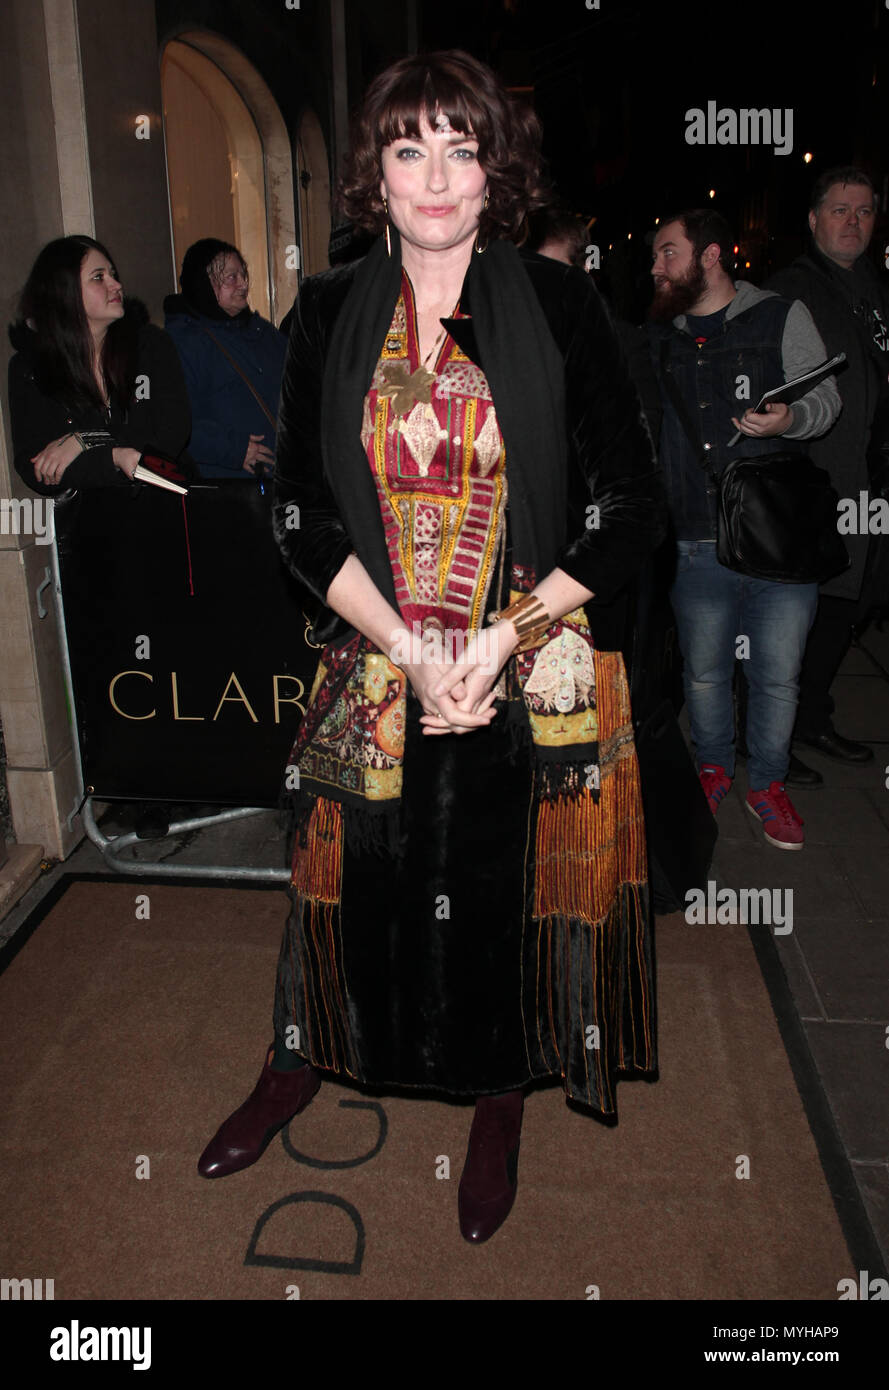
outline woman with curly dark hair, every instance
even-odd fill
[[[9,332],[16,354],[9,363],[9,397],[15,468],[34,491],[50,497],[69,490],[130,485],[141,454],[149,448],[175,460],[189,441],[190,413],[185,383],[173,342],[164,331],[150,324],[143,304],[126,299],[112,256],[101,243],[86,235],[72,235],[49,242],[37,256],[20,298],[18,319]]]
[[[492,72],[465,53],[405,57],[373,81],[359,118],[341,189],[346,212],[380,236],[365,259],[306,280],[298,296],[283,383],[277,455],[275,529],[287,565],[313,594],[315,639],[326,645],[288,767],[299,823],[292,860],[292,906],[279,959],[273,1045],[254,1093],[217,1132],[198,1164],[204,1177],[219,1177],[255,1162],[275,1132],[310,1102],[324,1076],[477,1101],[458,1200],[461,1233],[472,1243],[489,1239],[514,1202],[524,1088],[559,1075],[567,1095],[600,1115],[614,1115],[617,1073],[652,1073],[655,1066],[647,878],[637,769],[623,662],[609,646],[608,605],[663,535],[664,503],[649,436],[606,313],[584,272],[517,250],[527,213],[545,202],[536,117],[515,107]]]

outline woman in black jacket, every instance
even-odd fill
[[[104,527],[117,524],[119,499],[138,492],[142,485],[132,479],[143,452],[177,461],[185,476],[194,472],[189,460],[181,458],[190,433],[190,406],[175,343],[164,331],[150,324],[140,301],[126,300],[108,249],[90,237],[75,235],[51,241],[38,255],[21,295],[18,320],[9,330],[15,352],[8,370],[10,414],[15,469],[33,491],[50,498],[89,493],[92,518],[87,534],[102,536]],[[169,808],[151,803],[138,809],[134,823],[138,834],[152,838],[163,834],[170,819]],[[87,547],[77,527],[67,544]],[[93,675],[88,662],[80,675],[85,685]],[[69,625],[84,614],[69,612]]]
[[[537,119],[515,108],[489,68],[457,52],[402,59],[376,79],[368,93],[345,174],[346,214],[381,236],[365,259],[305,281],[297,300],[283,383],[277,451],[275,530],[289,568],[315,595],[315,640],[326,645],[287,771],[299,814],[292,873],[293,904],[278,964],[274,1043],[252,1097],[221,1127],[198,1163],[204,1177],[220,1177],[255,1162],[277,1130],[311,1101],[323,1072],[373,1085],[425,1089],[477,1101],[458,1201],[461,1233],[470,1242],[486,1241],[505,1220],[514,1200],[524,1086],[560,1074],[567,1095],[602,1115],[614,1115],[617,1073],[653,1073],[655,1061],[647,876],[637,768],[623,662],[608,640],[610,603],[662,537],[665,512],[661,486],[640,404],[600,298],[583,272],[516,249],[527,210],[543,203]]]
[[[9,363],[9,396],[15,468],[31,489],[47,497],[77,489],[130,486],[141,453],[151,450],[175,460],[188,442],[190,421],[188,397],[175,346],[164,331],[149,324],[143,305],[127,301],[107,248],[88,236],[68,236],[49,243],[38,255],[21,296],[19,319],[9,330],[16,353]]]

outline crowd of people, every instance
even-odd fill
[[[9,336],[16,351],[9,366],[9,394],[15,468],[32,489],[50,497],[74,489],[132,485],[134,468],[144,452],[179,462],[194,481],[270,475],[275,457],[275,427],[287,339],[248,305],[248,266],[235,246],[211,237],[195,242],[184,255],[180,280],[182,292],[165,300],[165,331],[151,324],[142,301],[125,295],[111,251],[93,238],[77,235],[56,239],[41,250],[26,282]]]
[[[822,584],[761,578],[718,559],[720,479],[731,460],[810,455],[842,496],[888,495],[889,293],[866,255],[876,216],[873,181],[857,167],[827,170],[812,191],[810,251],[761,289],[734,277],[733,231],[714,209],[665,210],[652,236],[652,311],[644,326],[614,320],[583,266],[583,224],[552,211],[535,116],[513,104],[494,73],[461,52],[401,59],[369,87],[340,185],[345,214],[374,238],[366,257],[303,282],[285,336],[249,308],[247,266],[236,246],[207,238],[188,248],[161,332],[124,293],[110,251],[88,237],[64,237],[41,250],[22,296],[9,379],[16,469],[36,492],[129,486],[141,453],[153,449],[207,482],[273,474],[272,530],[286,565],[310,596],[319,671],[287,765],[298,768],[291,904],[277,972],[273,1041],[254,1093],[221,1126],[198,1163],[207,1179],[246,1168],[330,1077],[476,1099],[458,1202],[461,1233],[474,1244],[490,1238],[515,1199],[523,1094],[530,1082],[560,1076],[566,1095],[599,1115],[614,1116],[620,1074],[656,1075],[650,913],[640,784],[624,661],[608,635],[610,608],[661,546],[673,558],[672,598],[697,775],[714,816],[745,756],[749,807],[773,847],[801,850],[804,826],[785,788],[823,780],[792,753],[793,740],[838,760],[864,761],[874,754],[834,729],[830,686],[856,627],[887,594],[887,540],[879,534],[848,538],[849,564]],[[755,408],[762,394],[842,353],[846,364],[790,399]],[[734,683],[741,665],[747,701],[736,736]]]
[[[726,569],[717,559],[719,478],[740,451],[747,459],[798,450],[827,472],[839,499],[887,499],[889,489],[889,289],[868,255],[877,212],[873,178],[855,165],[824,170],[813,185],[808,213],[809,249],[760,288],[735,277],[735,237],[728,221],[712,208],[665,213],[651,233],[654,292],[648,322],[641,327],[614,320],[657,447],[668,493],[676,574],[670,593],[683,659],[684,690],[702,785],[714,815],[732,783],[737,755],[747,761],[749,809],[761,820],[768,843],[795,850],[804,846],[803,824],[785,787],[819,788],[825,778],[793,753],[794,743],[841,762],[866,763],[873,759],[872,748],[844,737],[834,726],[831,686],[856,630],[889,604],[889,544],[882,527],[842,533],[849,565],[819,583],[774,582]],[[540,253],[582,266],[588,230],[580,218],[559,209],[532,220],[532,243]],[[846,361],[790,404],[774,401],[759,413],[745,403],[839,355]],[[739,431],[744,438],[742,451],[731,439]]]
[[[714,814],[732,783],[736,751],[732,685],[739,654],[743,673],[739,743],[748,764],[747,808],[761,820],[767,842],[786,849],[802,848],[805,831],[785,786],[818,787],[824,778],[790,751],[794,741],[836,760],[862,764],[873,759],[873,749],[842,736],[834,726],[831,686],[856,628],[889,599],[889,544],[881,529],[843,536],[846,566],[811,583],[774,582],[727,568],[717,560],[719,478],[732,458],[732,426],[742,434],[745,459],[797,451],[825,470],[839,499],[887,496],[889,373],[889,291],[866,254],[875,226],[876,201],[873,183],[866,171],[847,165],[826,170],[814,183],[808,215],[809,251],[759,289],[733,277],[733,235],[726,221],[713,211],[693,209],[661,219],[653,242],[654,297],[648,330],[664,411],[660,447],[676,539],[677,573],[671,594],[683,658],[685,694],[702,783]],[[841,353],[846,360],[790,403],[772,400],[760,411],[739,404],[809,372]]]

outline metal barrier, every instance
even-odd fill
[[[197,865],[168,865],[162,861],[146,861],[122,857],[121,852],[136,843],[145,844],[134,831],[110,839],[104,836],[95,819],[91,797],[84,802],[81,813],[88,838],[102,853],[104,859],[110,868],[128,875],[153,877],[159,875],[181,878],[215,878],[240,881],[251,880],[288,884],[291,872],[286,868],[252,868],[243,866]],[[260,814],[267,808],[237,808],[209,817],[197,817],[170,824],[168,835],[173,836],[210,826]]]

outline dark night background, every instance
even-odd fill
[[[889,130],[889,11],[884,0],[850,0],[819,6],[799,0],[600,0],[600,9],[587,9],[587,0],[417,0],[415,27],[419,50],[460,47],[489,63],[511,87],[531,101],[544,123],[544,150],[561,200],[587,219],[596,217],[589,239],[600,247],[602,273],[596,277],[620,314],[639,321],[650,300],[649,254],[645,239],[658,216],[711,202],[730,220],[740,249],[738,274],[759,283],[805,249],[809,191],[818,173],[836,163],[858,163],[870,172],[885,210],[888,189],[885,133]],[[297,15],[280,0],[155,0],[160,43],[186,28],[204,26],[226,35],[250,57],[270,85],[292,132],[307,100],[318,113],[332,149],[332,97],[326,7],[303,0]],[[344,0],[349,88],[355,102],[378,70],[410,49],[411,23],[404,0]],[[719,107],[793,110],[793,149],[784,156],[765,146],[690,146],[685,141],[687,108],[705,108],[709,99]],[[889,232],[885,212],[879,214],[870,252],[881,266]]]
[[[836,163],[861,163],[870,173],[886,207],[886,133],[889,128],[889,13],[883,0],[855,0],[833,5],[739,0],[710,4],[601,0],[600,10],[587,10],[584,0],[450,0],[444,5],[422,4],[421,42],[428,47],[460,45],[493,65],[512,86],[526,87],[543,122],[545,151],[561,198],[575,210],[597,219],[589,239],[601,247],[604,284],[619,311],[638,320],[650,300],[649,257],[645,239],[656,218],[683,207],[713,204],[731,221],[740,250],[738,274],[759,283],[806,248],[808,194],[818,173]],[[690,146],[685,141],[687,108],[705,108],[709,99],[720,107],[793,108],[793,152],[776,156],[770,147]],[[888,223],[881,214],[871,249],[882,265]]]

